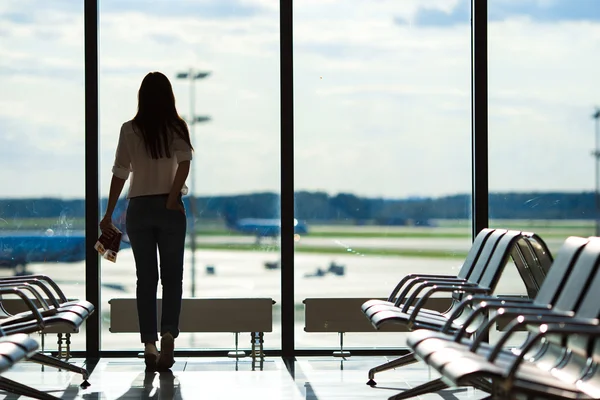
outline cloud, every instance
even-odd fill
[[[5,198],[26,196],[37,197],[47,195],[58,195],[65,198],[81,198],[85,196],[84,142],[82,134],[83,126],[73,135],[66,134],[65,130],[51,123],[41,124],[30,122],[33,118],[8,118],[0,115],[0,135],[4,143],[0,147],[0,167],[2,171],[0,175],[0,196]]]
[[[115,0],[101,0],[98,12],[102,14],[117,14],[143,11],[146,15],[163,16],[167,18],[188,16],[205,19],[223,19],[243,17],[250,17],[278,10],[278,0],[179,0],[175,2],[170,0],[157,0],[152,2],[152,6],[148,7],[148,2],[144,0],[129,0],[125,1]],[[82,15],[83,11],[83,2],[76,2],[69,0],[53,0],[49,2],[42,2],[34,0],[23,0],[18,2],[5,2],[0,7],[0,19],[23,23],[29,23],[48,12],[66,12],[71,13],[76,12]]]
[[[28,24],[33,22],[34,20],[31,14],[30,14],[23,12],[17,12],[13,13],[10,12],[2,14],[2,18],[5,19],[10,20],[11,22],[23,24]]]
[[[147,7],[147,1],[143,0],[132,0],[126,1],[112,0],[102,0],[100,11],[104,13],[138,12],[142,9],[145,9],[145,13],[163,17],[178,17],[187,16],[205,19],[221,19],[245,17],[252,17],[264,13],[269,13],[272,9],[272,1],[224,0],[215,1],[211,0],[180,0],[176,2],[165,0],[154,1],[151,7]]]
[[[460,0],[454,2],[454,5],[450,2],[443,6],[435,4],[433,8],[425,7],[420,7],[415,14],[410,17],[402,16],[395,17],[394,20],[397,24],[402,25],[430,26],[441,27],[445,27],[460,24],[470,24],[471,10],[470,0]]]
[[[578,21],[600,21],[600,8],[596,0],[579,0],[576,2],[557,0],[497,0],[490,2],[488,13],[491,21],[502,21],[517,16],[527,17],[533,20],[541,22]]]
[[[541,22],[580,21],[600,21],[600,9],[597,0],[580,0],[576,3],[559,0],[496,0],[488,2],[488,21],[502,21],[517,18],[525,18]],[[471,15],[471,0],[460,0],[444,4],[434,3],[425,3],[412,16],[398,16],[393,19],[398,25],[412,25],[432,27],[443,27],[470,23]]]
[[[470,32],[469,24],[447,24],[436,27],[395,24],[389,15],[413,16],[423,5],[452,14],[461,3],[444,0],[389,1],[309,1],[295,6],[294,37],[295,182],[298,190],[319,190],[391,197],[469,193],[471,189]],[[264,11],[242,16],[159,15],[164,4],[125,3],[126,10],[100,9],[100,178],[103,194],[108,190],[115,147],[121,124],[135,115],[138,86],[147,71],[160,70],[171,78],[180,114],[189,115],[189,82],[175,79],[177,72],[192,67],[213,72],[208,78],[196,81],[196,114],[212,116],[212,121],[196,126],[194,170],[197,194],[209,195],[280,190],[280,114],[279,25],[276,2],[255,0],[242,3]],[[600,54],[597,47],[600,23],[575,20],[558,23],[524,18],[493,20],[489,27],[490,93],[490,190],[588,190],[593,187],[593,121],[589,118],[598,97]],[[74,197],[83,195],[84,66],[81,9],[67,8],[68,2],[60,2],[56,9],[33,12],[34,23],[2,20],[3,45],[0,49],[0,132],[11,150],[0,154],[1,183],[0,197],[48,195]],[[0,14],[23,12],[32,2],[0,2]]]

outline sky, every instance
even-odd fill
[[[397,198],[471,193],[471,131],[470,0],[294,0],[295,189],[362,196]],[[209,77],[195,81],[196,101],[195,115],[211,116],[211,121],[194,126],[194,172],[188,183],[197,195],[222,195],[269,191],[278,192],[280,183],[279,0],[100,0],[100,189],[107,196],[120,125],[135,116],[138,87],[146,73],[160,70],[172,80],[180,115],[190,116],[190,82],[175,79],[176,73],[190,69],[210,72]],[[491,191],[588,191],[594,189],[594,106],[600,106],[600,0],[489,0],[489,171]],[[84,83],[83,0],[4,0],[0,4],[0,197],[84,197]]]

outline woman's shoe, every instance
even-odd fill
[[[159,356],[158,351],[155,346],[149,346],[147,345],[144,352],[144,358],[146,367],[146,371],[156,371]]]
[[[164,371],[170,369],[173,365],[175,361],[174,358],[174,339],[172,335],[168,332],[162,336],[161,341],[161,349],[157,364],[157,370]]]

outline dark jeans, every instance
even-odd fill
[[[136,292],[139,323],[142,343],[157,341],[157,287],[159,276],[157,249],[160,256],[160,277],[162,285],[162,312],[160,328],[161,335],[169,332],[176,338],[179,333],[179,320],[181,305],[183,278],[183,265],[186,231],[186,217],[180,210],[170,210],[166,208],[167,195],[155,195],[131,198],[128,206],[126,220],[126,228],[130,241],[136,265],[137,285]]]

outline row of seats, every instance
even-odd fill
[[[557,398],[600,398],[600,322],[600,299],[594,289],[600,285],[600,238],[568,238],[554,260],[543,240],[535,233],[501,229],[484,229],[477,235],[458,275],[409,274],[395,286],[387,300],[369,300],[362,305],[362,311],[377,330],[388,324],[403,324],[411,330],[407,342],[412,351],[406,355],[370,370],[368,384],[375,387],[374,374],[422,360],[439,372],[441,377],[420,386],[395,395],[391,399],[409,398],[451,386],[472,386],[490,393],[493,398],[511,397],[518,393],[526,397]],[[76,332],[94,310],[94,306],[86,301],[69,301],[55,282],[44,274],[0,279],[0,296],[15,295],[21,298],[30,310],[11,315],[0,305],[0,374],[24,359],[81,374],[84,380],[82,387],[89,387],[87,370],[55,357],[39,352],[38,344],[27,334],[58,326],[66,326]],[[495,288],[511,257],[527,290],[528,297],[493,296]],[[0,389],[38,399],[54,399],[49,394],[0,376]],[[452,294],[452,305],[445,313],[424,308],[428,299],[440,293]],[[507,327],[498,342],[492,345],[487,342],[491,328],[500,323]],[[517,330],[527,332],[527,339],[519,348],[505,346]]]
[[[23,360],[27,360],[40,364],[81,374],[83,378],[81,387],[85,388],[89,386],[87,370],[59,358],[40,352],[38,343],[28,335],[32,333],[41,332],[46,328],[59,327],[77,332],[86,319],[94,312],[94,307],[91,303],[84,300],[69,301],[58,285],[49,277],[42,275],[25,276],[0,278],[0,296],[17,295],[27,306],[29,311],[11,314],[5,310],[0,301],[0,374],[8,370],[15,364]],[[38,399],[58,399],[53,396],[37,389],[0,376],[0,389],[12,393]]]
[[[410,330],[407,341],[411,353],[369,371],[369,385],[375,386],[374,374],[421,360],[436,370],[440,377],[417,387],[402,392],[389,399],[405,399],[451,387],[469,386],[488,392],[492,398],[600,399],[600,291],[600,238],[569,237],[553,259],[542,238],[534,234],[512,230],[484,229],[476,238],[458,275],[440,275],[412,274],[403,278],[386,301],[372,300],[362,304],[362,311],[377,329],[387,324],[405,324]],[[502,272],[511,256],[530,295],[526,298],[497,296],[493,293]],[[452,292],[453,302],[449,311],[440,313],[423,307],[427,297],[440,292]],[[505,327],[498,340],[491,345],[488,340],[491,330],[501,319]],[[515,332],[525,332],[526,339],[518,346],[508,346],[509,341],[516,340]]]

